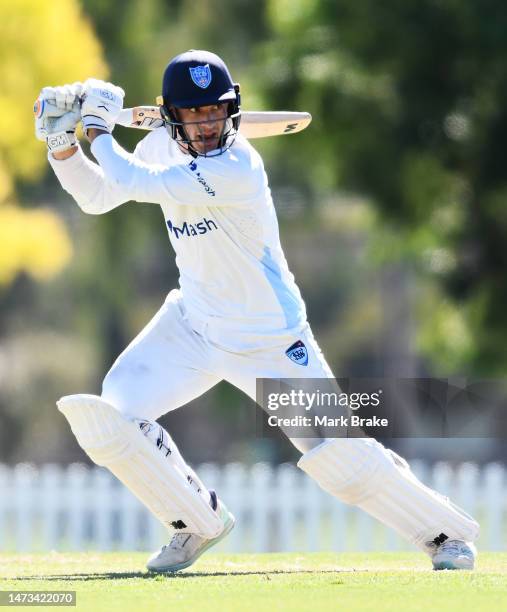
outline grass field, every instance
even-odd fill
[[[153,575],[146,572],[144,566],[146,555],[139,553],[109,553],[67,554],[52,553],[36,555],[0,555],[0,590],[77,590],[77,609],[86,611],[167,612],[186,610],[271,612],[277,610],[302,611],[341,610],[404,611],[492,611],[507,610],[507,554],[499,553],[481,554],[476,572],[432,572],[427,557],[413,553],[279,554],[244,555],[205,555],[191,568],[173,576]]]

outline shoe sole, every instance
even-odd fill
[[[225,525],[223,532],[218,536],[210,541],[202,548],[196,552],[193,557],[184,562],[170,566],[166,566],[157,568],[152,568],[148,567],[148,571],[159,573],[174,573],[190,566],[204,553],[210,548],[216,544],[217,544],[229,534],[235,525],[235,519],[233,515],[229,513],[229,518]]]

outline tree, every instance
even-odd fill
[[[298,149],[281,158],[279,174],[310,190],[315,200],[326,190],[338,189],[358,192],[371,199],[381,218],[375,252],[378,260],[405,260],[418,272],[422,288],[413,301],[420,319],[419,348],[432,358],[441,373],[455,369],[477,373],[503,373],[507,364],[507,317],[504,306],[507,295],[507,252],[504,246],[507,227],[507,178],[504,152],[507,129],[507,40],[504,35],[507,24],[507,6],[499,1],[418,0],[410,3],[399,0],[350,2],[343,0],[270,0],[267,12],[272,31],[271,41],[258,50],[258,73],[269,100],[313,111],[313,129],[300,138],[305,155]]]
[[[71,255],[72,249],[64,224],[54,210],[44,207],[33,210],[20,206],[17,194],[18,183],[38,181],[48,168],[44,145],[34,138],[32,117],[30,110],[41,88],[46,85],[59,84],[86,78],[91,74],[104,77],[107,73],[100,46],[89,23],[82,14],[77,0],[58,0],[48,3],[42,3],[35,0],[20,0],[3,4],[0,25],[0,79],[2,86],[0,93],[0,285],[8,285],[21,270],[39,279],[50,278],[64,267]]]

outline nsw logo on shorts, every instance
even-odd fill
[[[286,350],[286,355],[294,362],[299,365],[306,366],[308,363],[308,354],[307,349],[304,343],[300,340],[298,340]]]

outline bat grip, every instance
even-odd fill
[[[127,108],[121,110],[116,122],[116,123],[125,127],[130,127],[133,122],[133,109],[131,108]]]

